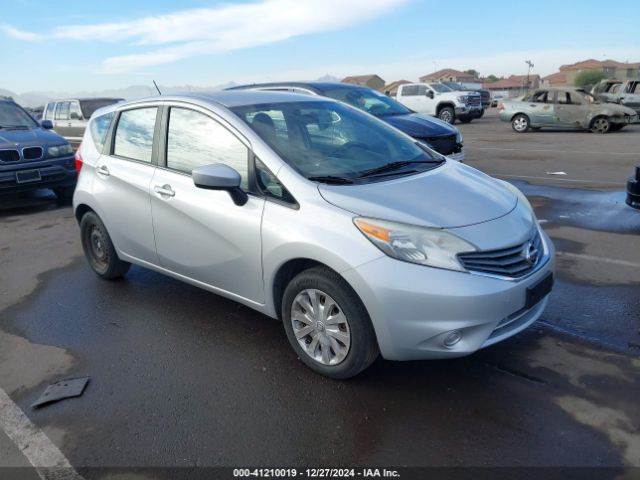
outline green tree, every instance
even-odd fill
[[[600,70],[586,70],[579,72],[575,79],[575,86],[581,87],[588,88],[593,86],[605,78],[604,72]]]
[[[492,83],[497,81],[501,79],[495,75],[491,74],[487,76],[485,80],[488,83]]]
[[[463,72],[471,75],[477,78],[480,75],[478,71],[474,69],[468,69],[470,70],[466,70]]]

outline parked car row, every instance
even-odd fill
[[[456,91],[442,83],[411,83],[399,85],[396,95],[396,100],[417,112],[435,116],[448,123],[452,124],[457,120],[463,123],[469,123],[475,118],[481,117],[484,112],[481,95],[474,91]]]
[[[542,314],[553,286],[554,246],[541,228],[526,197],[517,188],[439,154],[425,144],[391,126],[385,115],[366,114],[366,110],[399,108],[394,104],[368,96],[356,107],[329,98],[318,91],[301,93],[261,91],[262,86],[215,93],[160,97],[112,105],[95,111],[76,157],[79,176],[73,204],[87,261],[96,274],[107,280],[124,276],[132,262],[229,298],[283,322],[285,333],[298,358],[317,373],[336,378],[349,378],[368,367],[380,355],[387,359],[404,360],[458,357],[499,342],[526,328]],[[398,116],[413,124],[413,113],[401,111]]]
[[[606,79],[594,86],[591,92],[597,99],[606,102],[619,104],[633,109],[640,115],[640,80],[629,80],[625,81],[612,79]]]

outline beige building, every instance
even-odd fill
[[[406,80],[399,80],[397,81],[392,82],[389,84],[384,86],[380,91],[385,94],[392,97],[396,95],[398,88],[402,85],[412,83]]]
[[[420,82],[452,82],[469,83],[478,82],[478,78],[473,75],[453,69],[446,68],[420,77]]]
[[[586,71],[600,71],[604,73],[605,78],[614,78],[622,80],[640,78],[640,62],[632,63],[625,63],[612,60],[605,60],[601,61],[593,59],[591,59],[561,66],[558,72],[543,78],[543,85],[548,86],[571,86],[575,85],[575,80],[579,73]]]
[[[380,76],[373,74],[368,75],[350,76],[343,78],[341,82],[365,86],[377,90],[381,90],[385,87],[385,82]]]

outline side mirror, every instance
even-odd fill
[[[434,98],[434,92],[432,90],[428,90],[426,93],[426,96],[432,99]]]
[[[70,119],[73,120],[79,120],[81,119],[80,115],[76,112],[71,112],[70,115]]]
[[[236,205],[242,206],[248,202],[248,195],[240,188],[241,180],[241,176],[239,172],[225,164],[211,164],[198,167],[192,171],[192,176],[195,187],[211,190],[223,190],[227,191]]]
[[[40,123],[41,127],[48,130],[53,129],[53,124],[51,120],[42,120]]]

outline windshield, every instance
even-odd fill
[[[9,102],[0,102],[0,128],[32,128],[38,126],[37,122],[25,111],[15,103]]]
[[[379,116],[386,115],[399,115],[412,113],[412,111],[406,107],[383,94],[367,88],[334,88],[323,91],[323,95],[337,100],[342,101],[373,115]]]
[[[454,82],[443,82],[443,84],[450,88],[454,90],[464,91],[468,90],[462,84]]]
[[[453,91],[452,89],[447,86],[443,84],[431,84],[430,87],[434,90],[439,93],[444,93]]]
[[[358,183],[372,181],[380,176],[407,174],[431,168],[444,161],[439,157],[432,156],[428,151],[384,123],[374,119],[341,102],[291,102],[242,106],[230,109],[245,122],[290,165],[307,178],[328,183]],[[375,176],[366,176],[372,171],[391,164],[397,165],[398,169]],[[405,168],[405,162],[412,165]]]
[[[84,100],[80,100],[80,105],[82,113],[84,119],[89,119],[94,112],[98,109],[125,100],[123,99],[112,98],[114,99],[98,99]]]

